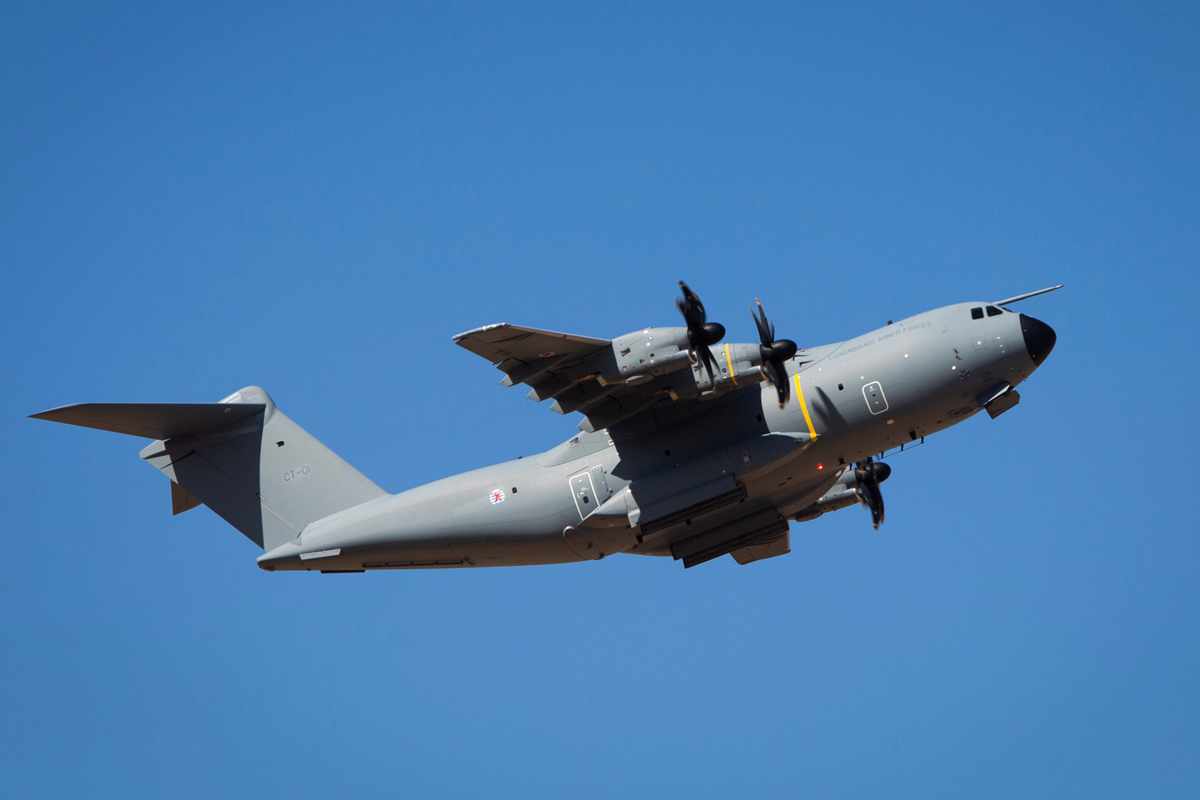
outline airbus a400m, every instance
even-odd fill
[[[682,326],[644,328],[608,340],[500,323],[461,333],[453,340],[504,372],[503,383],[529,385],[529,395],[560,413],[582,414],[579,434],[540,454],[471,471],[390,495],[294,423],[261,387],[246,387],[213,404],[78,404],[41,412],[33,417],[155,439],[139,456],[169,479],[174,514],[205,504],[265,551],[256,560],[264,570],[347,572],[381,569],[545,564],[593,560],[620,553],[671,557],[689,567],[729,554],[740,564],[789,553],[789,521],[808,521],[853,504],[864,505],[877,529],[885,517],[881,486],[892,470],[872,457],[961,422],[982,410],[995,419],[1019,403],[1017,387],[1044,362],[1057,339],[1049,325],[1007,307],[1060,286],[989,302],[966,302],[926,311],[842,342],[804,348],[778,337],[760,302],[752,309],[758,342],[722,344],[725,327],[709,320],[700,298],[680,281]]]

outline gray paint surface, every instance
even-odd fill
[[[246,387],[215,404],[86,404],[45,411],[38,418],[152,437],[141,457],[171,480],[175,514],[204,502],[267,552],[257,560],[264,569],[338,571],[559,563],[602,558],[615,553],[672,556],[689,566],[729,553],[741,564],[788,553],[787,520],[808,520],[858,501],[852,464],[956,424],[985,408],[994,417],[1016,405],[1015,387],[1029,377],[1053,347],[1054,332],[1035,319],[983,301],[942,307],[887,325],[849,340],[805,349],[787,362],[790,395],[782,405],[758,368],[758,345],[730,343],[712,348],[720,369],[709,379],[688,349],[685,328],[647,328],[607,340],[500,323],[457,335],[454,341],[495,363],[507,384],[527,383],[535,400],[550,400],[555,411],[582,413],[581,433],[541,454],[477,469],[390,496],[287,417],[261,387]]]

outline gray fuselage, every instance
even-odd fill
[[[387,495],[311,523],[298,538],[264,553],[258,560],[263,569],[342,571],[383,568],[451,567],[558,563],[594,559],[617,552],[669,555],[672,542],[627,522],[596,524],[596,509],[632,485],[645,503],[679,497],[696,487],[734,481],[750,502],[773,507],[786,518],[812,518],[806,513],[853,463],[956,424],[977,413],[990,398],[1023,382],[1053,347],[1054,332],[1038,320],[981,302],[946,306],[891,323],[847,341],[804,349],[788,366],[791,396],[781,408],[774,388],[752,376],[741,376],[747,387],[715,397],[701,413],[674,418],[670,407],[609,430],[581,433],[547,451],[449,477],[393,495]]]

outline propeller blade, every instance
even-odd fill
[[[876,463],[869,457],[864,461],[855,465],[856,493],[861,501],[871,512],[873,528],[877,530],[885,519],[885,506],[883,497],[880,487],[881,482],[887,480],[891,473],[891,468],[888,464]]]
[[[760,344],[765,347],[769,347],[774,340],[775,332],[774,325],[770,323],[765,313],[765,310],[760,299],[756,298],[755,305],[752,309],[752,314],[760,340]]]
[[[707,345],[701,344],[695,349],[709,377],[711,382],[714,375],[714,371],[717,365],[716,359]]]
[[[706,310],[701,300],[684,281],[680,280],[678,283],[682,293],[682,297],[676,299],[676,304],[684,318],[689,329],[702,329],[706,322]]]
[[[709,347],[719,342],[725,336],[725,328],[721,324],[707,322],[706,310],[700,298],[683,280],[678,282],[682,296],[676,299],[676,305],[686,323],[689,349],[703,365],[711,382],[714,377],[717,362]]]
[[[873,528],[877,530],[884,520],[885,516],[884,502],[882,494],[877,483],[873,481],[866,485],[868,497],[867,503],[871,513]]]
[[[792,339],[775,339],[775,326],[768,318],[761,300],[757,298],[751,312],[760,340],[760,357],[762,369],[767,378],[776,388],[781,407],[785,405],[790,395],[790,390],[785,363],[797,353],[798,347]]]
[[[787,376],[786,370],[781,362],[773,360],[764,362],[770,382],[774,385],[777,391],[779,404],[782,406],[786,404],[790,395],[790,385]]]

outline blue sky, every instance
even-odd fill
[[[1193,4],[1085,4],[975,11],[962,4],[696,5],[323,4],[315,6],[8,4],[0,14],[0,259],[4,272],[5,577],[0,582],[0,785],[9,796],[480,796],[755,796],[1194,797],[1200,789],[1194,433],[1200,15]],[[735,341],[753,338],[748,305],[760,295],[782,333],[808,345],[837,340],[934,305],[1003,296],[1063,280],[1068,289],[1022,307],[1058,329],[1058,348],[1001,420],[973,419],[895,460],[882,533],[856,508],[792,528],[793,554],[742,568],[726,558],[686,572],[668,560],[617,557],[585,566],[335,576],[263,574],[254,547],[205,508],[171,519],[167,483],[136,460],[140,440],[26,420],[27,413],[75,401],[212,401],[247,383],[262,383],[291,416],[390,491],[555,444],[576,424],[497,386],[497,373],[449,340],[458,331],[501,319],[602,337],[674,320],[677,279],[688,279]]]

